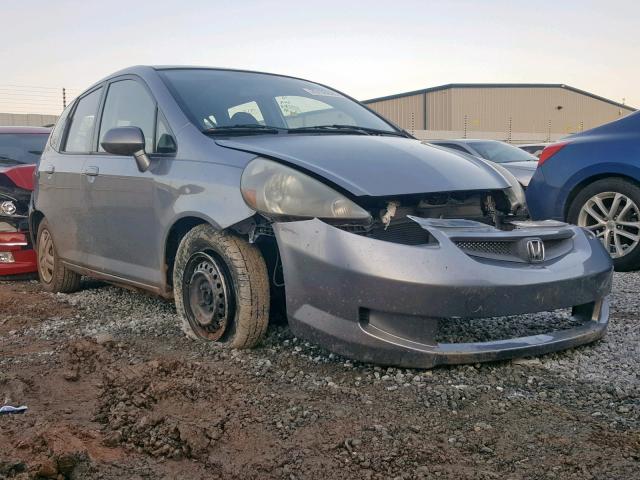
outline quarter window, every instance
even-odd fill
[[[68,117],[71,110],[73,104],[69,104],[64,110],[58,119],[54,128],[50,136],[50,143],[53,148],[57,151],[59,151],[64,131],[67,124]]]
[[[102,87],[90,93],[79,100],[72,118],[66,142],[65,151],[75,153],[87,153],[94,150],[92,143],[95,123],[98,107],[102,91]]]
[[[154,147],[154,134],[156,118],[156,105],[154,100],[139,82],[132,80],[122,80],[111,84],[108,91],[101,122],[99,138],[99,151],[104,151],[101,145],[102,140],[107,131],[117,127],[134,126],[140,128],[144,134],[146,148],[151,152]]]
[[[175,140],[169,128],[167,120],[162,113],[158,110],[157,120],[155,153],[161,153],[168,154],[176,152],[176,145]]]

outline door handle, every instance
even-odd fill
[[[85,168],[83,173],[87,176],[92,177],[98,176],[99,172],[99,168],[96,166],[89,166]]]
[[[45,172],[48,174],[53,174],[55,172],[55,168],[53,164],[48,164],[46,167]]]

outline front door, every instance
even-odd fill
[[[134,78],[117,79],[109,85],[99,128],[97,154],[91,156],[85,166],[89,208],[93,214],[88,228],[93,244],[87,260],[90,268],[146,286],[157,286],[163,284],[163,270],[159,260],[157,236],[161,234],[157,209],[155,179],[158,165],[155,161],[147,172],[139,172],[134,157],[113,155],[105,152],[100,143],[106,132],[115,127],[132,126],[139,127],[145,135],[145,151],[152,155],[155,150],[156,121],[157,111],[156,102],[143,84]]]

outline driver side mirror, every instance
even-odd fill
[[[108,130],[104,136],[101,145],[105,151],[114,155],[129,156],[134,156],[140,173],[148,170],[152,162],[145,151],[145,140],[143,132],[140,128],[131,126],[126,127],[119,127]]]

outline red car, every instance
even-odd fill
[[[43,151],[51,129],[40,127],[0,127],[0,276],[29,274],[37,271],[36,255],[31,245],[28,229],[28,212],[30,195],[33,188],[33,176],[35,165]]]

